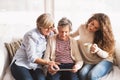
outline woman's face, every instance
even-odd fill
[[[53,29],[55,27],[52,26],[47,27],[49,28],[45,28],[41,27],[40,30],[40,31],[44,36],[48,36]]]
[[[68,41],[69,32],[70,34],[69,25],[68,25],[64,27],[59,27],[58,29],[59,35],[58,33],[59,39],[66,41],[67,39]]]
[[[88,31],[93,32],[97,32],[95,31],[99,30],[99,22],[97,20],[93,20],[89,23],[88,24],[88,28],[87,26]]]

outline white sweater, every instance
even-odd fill
[[[105,59],[109,61],[113,62],[113,58],[108,56],[108,53],[107,52],[102,50],[101,48],[100,50],[100,47],[98,52],[94,54],[87,51],[85,46],[83,45],[86,43],[93,43],[94,33],[90,32],[86,29],[86,25],[81,25],[77,30],[77,31],[70,35],[73,37],[79,36],[81,38],[78,40],[79,48],[80,50],[83,56],[82,56],[85,63],[94,64],[96,64],[102,60]]]

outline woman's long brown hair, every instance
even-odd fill
[[[110,20],[108,16],[102,13],[98,13],[94,14],[88,21],[87,24],[93,20],[97,20],[99,23],[100,29],[99,30],[95,32],[94,41],[93,42],[97,44],[100,48],[106,51],[111,55],[114,53],[114,48],[115,44],[114,37],[112,30],[111,24]]]

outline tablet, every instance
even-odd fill
[[[74,69],[59,69],[61,70],[57,70],[60,71],[72,71]]]

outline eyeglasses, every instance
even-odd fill
[[[43,29],[52,30],[54,28],[54,24],[53,26],[46,27]]]
[[[54,29],[54,25],[46,27],[39,27],[38,29],[50,30]]]

